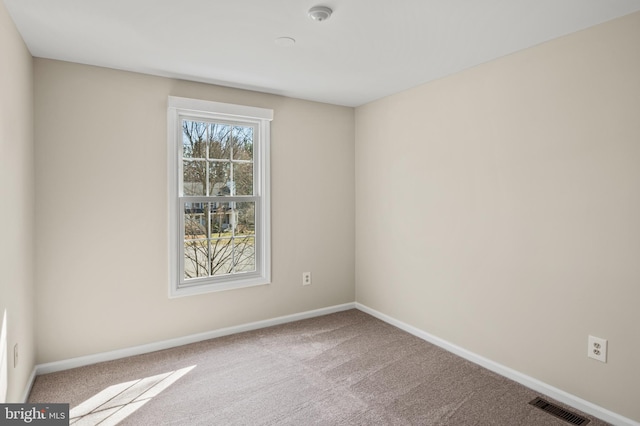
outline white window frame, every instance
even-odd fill
[[[179,297],[267,284],[271,283],[270,204],[270,123],[273,118],[273,110],[261,108],[170,96],[168,100],[168,172],[169,226],[169,298]],[[256,215],[255,222],[255,253],[256,271],[212,277],[199,278],[187,284],[184,278],[184,234],[182,201],[183,197],[182,178],[182,119],[198,119],[220,121],[226,121],[256,125],[258,131],[254,138],[254,192]],[[230,197],[229,201],[239,201]],[[196,202],[203,197],[197,197]]]

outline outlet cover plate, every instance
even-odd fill
[[[607,340],[597,337],[589,335],[588,338],[588,357],[592,358],[605,363],[607,362]]]
[[[311,283],[311,272],[303,272],[303,280],[302,284],[305,285],[310,285]]]

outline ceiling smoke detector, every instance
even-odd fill
[[[312,20],[320,22],[325,20],[329,18],[332,13],[332,9],[324,6],[315,6],[308,10],[308,15]]]

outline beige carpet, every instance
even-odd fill
[[[170,425],[538,425],[566,426],[570,424],[528,404],[539,394],[469,362],[357,310],[351,310],[317,318],[211,340],[163,351],[41,376],[36,379],[29,402],[69,402],[77,424]],[[599,426],[607,423],[580,413],[591,420],[588,426]]]

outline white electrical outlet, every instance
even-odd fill
[[[305,285],[310,285],[311,283],[311,272],[303,272],[303,279],[302,284]]]
[[[607,362],[607,340],[589,335],[588,338],[588,357],[592,358],[605,363]]]

